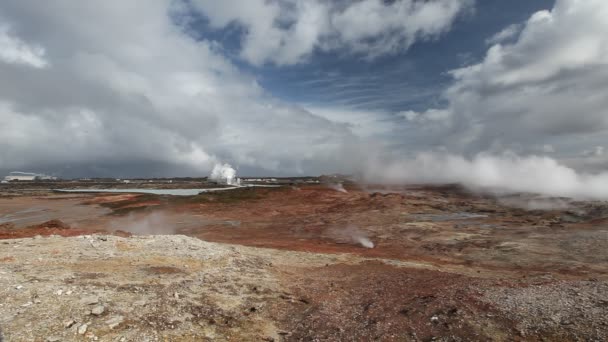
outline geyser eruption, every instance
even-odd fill
[[[209,177],[209,179],[216,182],[220,184],[224,184],[236,186],[240,186],[240,179],[236,177],[236,171],[231,165],[227,163],[223,164],[220,163],[215,165]]]

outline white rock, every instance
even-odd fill
[[[88,328],[88,325],[87,324],[83,324],[79,326],[77,332],[79,333],[77,334],[83,335],[85,334]]]
[[[65,328],[69,328],[73,326],[76,322],[73,320],[68,320],[64,322],[64,326]]]
[[[124,318],[123,316],[115,316],[106,321],[106,325],[107,323],[109,327],[111,329],[113,329],[119,325],[123,322]]]
[[[105,311],[105,307],[102,305],[97,305],[99,306],[95,306],[91,311],[91,314],[99,316],[98,315],[104,314],[102,313]]]
[[[86,305],[93,305],[99,303],[99,298],[96,296],[90,296],[82,299],[81,302],[82,303]]]

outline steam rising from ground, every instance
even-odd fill
[[[348,192],[344,187],[342,183],[330,183],[326,184],[328,187],[336,191],[346,193]]]
[[[115,229],[129,232],[138,235],[172,234],[175,230],[172,224],[170,224],[163,212],[154,212],[153,213],[143,216],[130,213],[127,217],[118,219],[111,222],[111,227]]]
[[[328,231],[328,235],[333,239],[340,243],[353,243],[358,244],[366,248],[374,248],[375,246],[373,242],[368,238],[367,234],[354,225],[350,225],[345,228],[341,229],[332,229]]]
[[[230,164],[226,163],[227,164],[216,164],[213,169],[209,178],[211,180],[216,182],[220,184],[235,185],[240,185],[240,180],[236,176],[236,171]]]
[[[377,184],[406,184],[421,183],[436,184],[459,183],[474,190],[493,191],[499,193],[528,192],[552,196],[582,199],[608,200],[608,172],[596,174],[580,173],[569,167],[564,165],[549,157],[533,156],[521,157],[511,153],[507,153],[500,155],[479,154],[470,159],[464,157],[441,153],[422,153],[411,159],[398,161],[388,161],[375,160],[366,166],[362,175],[365,182]]]
[[[508,197],[499,197],[497,201],[503,205],[511,207],[520,208],[528,210],[564,210],[572,208],[571,202],[564,198],[538,197],[526,198],[510,196]]]

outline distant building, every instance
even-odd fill
[[[56,180],[57,178],[52,176],[48,176],[43,174],[30,173],[26,172],[22,172],[14,171],[16,172],[11,172],[8,176],[4,177],[4,181],[8,182],[13,181],[25,181],[46,180]]]

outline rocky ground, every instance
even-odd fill
[[[371,341],[459,341],[482,340],[511,341],[603,341],[608,339],[608,206],[599,202],[575,202],[565,199],[543,199],[528,195],[495,197],[472,194],[455,187],[383,189],[347,188],[348,193],[318,186],[275,189],[257,189],[180,198],[142,195],[31,195],[0,199],[0,240],[0,275],[0,328],[5,341],[218,341]]]

